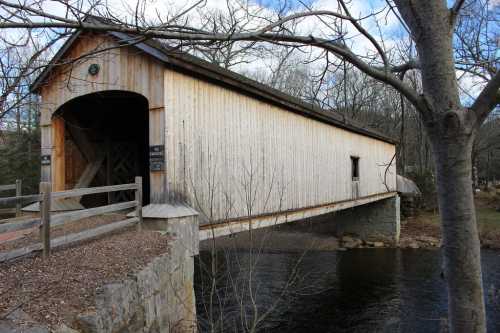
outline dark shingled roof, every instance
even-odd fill
[[[334,112],[325,110],[275,89],[239,74],[208,62],[204,60],[173,48],[158,40],[151,39],[131,46],[139,49],[145,53],[161,61],[168,67],[186,74],[204,79],[216,84],[224,86],[241,93],[266,101],[290,111],[343,129],[393,144],[398,141],[377,131],[366,127],[348,118]],[[82,32],[78,31],[71,36],[52,59],[50,64],[56,64]],[[53,66],[48,65],[31,85],[31,91],[37,91],[46,80]],[[110,31],[106,33],[123,43],[127,43],[132,37],[128,34]]]

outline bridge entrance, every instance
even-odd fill
[[[143,186],[144,204],[149,203],[149,143],[148,102],[145,97],[136,93],[121,91],[106,91],[90,94],[75,98],[62,105],[54,114],[52,119],[53,143],[54,148],[52,173],[55,190],[61,190],[75,188],[121,184],[134,182],[134,177],[139,175],[143,177]],[[121,191],[92,198],[83,198],[82,205],[88,206],[132,200],[133,192]]]

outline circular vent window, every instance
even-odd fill
[[[88,69],[88,73],[93,76],[97,75],[99,73],[100,67],[98,64],[91,64]]]

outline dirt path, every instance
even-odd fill
[[[14,310],[21,309],[37,322],[54,327],[62,323],[71,324],[76,314],[94,305],[94,295],[97,288],[107,282],[124,278],[129,273],[137,270],[149,263],[153,258],[168,251],[167,237],[152,231],[144,231],[138,232],[134,227],[104,238],[85,243],[75,247],[55,251],[48,260],[43,260],[39,255],[31,258],[26,258],[10,263],[0,264],[0,319],[5,317]]]

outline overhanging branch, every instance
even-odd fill
[[[484,120],[495,107],[500,104],[500,71],[497,71],[495,75],[492,78],[486,85],[477,98],[471,107],[471,109],[475,112],[480,124]]]
[[[456,18],[457,18],[459,13],[465,2],[465,0],[456,0],[454,4],[450,10],[450,21],[453,27],[454,24],[455,26]]]

